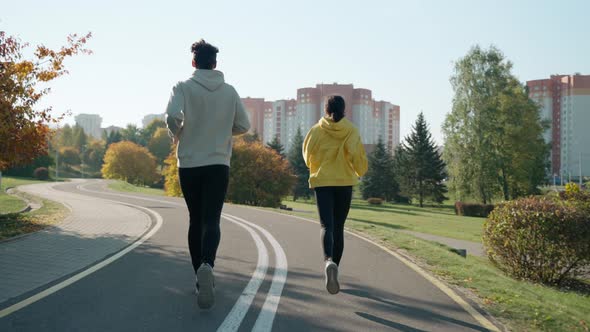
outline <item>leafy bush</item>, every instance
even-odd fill
[[[177,165],[176,150],[175,146],[173,146],[169,155],[164,161],[166,166],[163,171],[163,174],[165,178],[164,187],[166,195],[179,197],[182,196],[182,192],[179,181],[178,169]]]
[[[487,217],[494,209],[494,205],[489,204],[469,203],[465,203],[459,201],[455,203],[455,211],[456,215],[462,216],[483,217]]]
[[[559,284],[567,278],[582,274],[584,268],[590,264],[590,216],[586,211],[569,201],[544,197],[529,197],[501,204],[496,207],[484,224],[483,240],[489,259],[499,268],[515,278],[523,279],[550,284]]]
[[[565,189],[565,193],[568,194],[573,194],[578,193],[580,192],[580,188],[576,183],[570,182],[566,184]]]
[[[295,183],[296,177],[291,173],[288,161],[282,158],[276,151],[266,147],[259,141],[255,140],[251,141],[241,137],[235,141],[231,163],[229,186],[227,195],[227,199],[235,203],[259,206],[276,207],[280,205],[282,198],[288,194]]]
[[[372,198],[368,198],[367,201],[370,205],[382,205],[384,199],[380,198],[370,197]]]
[[[40,168],[36,168],[33,173],[33,177],[40,180],[45,180],[49,179],[49,172],[47,168],[43,167],[38,167]]]
[[[120,179],[136,185],[149,185],[156,181],[158,176],[156,172],[156,159],[146,148],[129,141],[122,141],[120,142],[111,144],[106,152],[104,159],[104,163],[101,170],[103,177],[107,179]]]

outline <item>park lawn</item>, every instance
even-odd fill
[[[41,201],[42,207],[36,211],[21,213],[10,213],[21,209],[20,208],[12,211],[7,210],[6,214],[0,215],[0,240],[2,240],[40,230],[48,226],[58,223],[66,217],[69,211],[62,204],[55,202],[27,195],[27,199]],[[2,193],[0,193],[0,201],[4,200],[5,196],[17,199],[22,204],[21,208],[25,206],[24,201],[4,193],[5,188],[21,185],[47,182],[32,179],[8,177],[2,177]],[[1,203],[0,205],[0,212],[4,213],[4,210],[1,210]]]
[[[166,196],[164,190],[155,188],[145,187],[133,185],[121,180],[117,180],[109,183],[108,187],[113,190],[124,192],[129,192],[154,195],[162,196]]]
[[[26,202],[20,198],[10,195],[6,194],[6,189],[14,187],[20,185],[30,184],[44,182],[37,180],[24,178],[12,177],[4,177],[3,175],[0,191],[0,214],[4,214],[17,212],[26,207]]]
[[[365,200],[353,199],[348,218],[349,221],[354,221],[360,224],[378,226],[391,229],[408,230],[481,243],[484,218],[455,216],[453,207],[449,205],[443,205],[439,207],[430,206],[422,208],[413,205],[395,204],[385,203],[379,206],[369,205]],[[287,200],[282,203],[298,211],[306,211],[308,218],[317,219],[317,210],[313,201],[297,201]]]
[[[549,287],[528,282],[515,280],[505,275],[490,263],[487,258],[477,257],[469,255],[465,259],[451,252],[449,247],[434,242],[426,241],[398,231],[397,228],[381,221],[366,219],[359,221],[352,218],[347,221],[347,229],[364,235],[394,250],[405,252],[416,262],[424,268],[448,283],[469,290],[478,296],[483,307],[514,331],[587,331],[590,323],[590,284],[585,285],[586,290],[582,292],[564,291]],[[295,211],[291,212],[277,211],[284,213],[314,219],[310,213]],[[300,205],[287,202],[293,208],[310,205],[304,203]],[[371,218],[376,215],[366,215],[365,218]],[[441,218],[447,214],[441,212]]]

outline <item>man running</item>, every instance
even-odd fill
[[[220,218],[229,180],[229,169],[232,150],[232,136],[246,133],[250,128],[248,117],[237,92],[232,86],[224,82],[223,72],[215,70],[217,63],[216,56],[219,51],[215,46],[201,40],[191,45],[193,55],[192,66],[196,68],[191,78],[176,84],[173,88],[166,111],[166,121],[171,135],[177,147],[180,186],[189,211],[190,221],[188,236],[189,248],[193,267],[196,274],[197,300],[199,307],[203,309],[211,308],[215,302],[213,269],[217,250],[220,240]]]

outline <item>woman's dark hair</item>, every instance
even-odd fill
[[[199,69],[213,69],[216,64],[216,56],[219,51],[218,48],[206,42],[205,40],[201,39],[200,41],[193,43],[191,47],[191,51],[193,54],[193,58],[196,64]]]
[[[332,96],[328,98],[325,108],[326,114],[332,118],[335,122],[339,122],[345,115],[345,103],[344,99],[340,96]]]

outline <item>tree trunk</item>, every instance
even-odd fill
[[[506,173],[503,166],[502,168],[501,166],[502,180],[502,185],[504,197],[504,198],[507,202],[509,199],[509,191],[507,178]]]
[[[422,209],[423,205],[423,195],[424,197],[423,189],[423,185],[422,181],[420,181],[419,190],[419,204]]]
[[[1,189],[2,179],[2,173],[0,170],[0,187]]]

